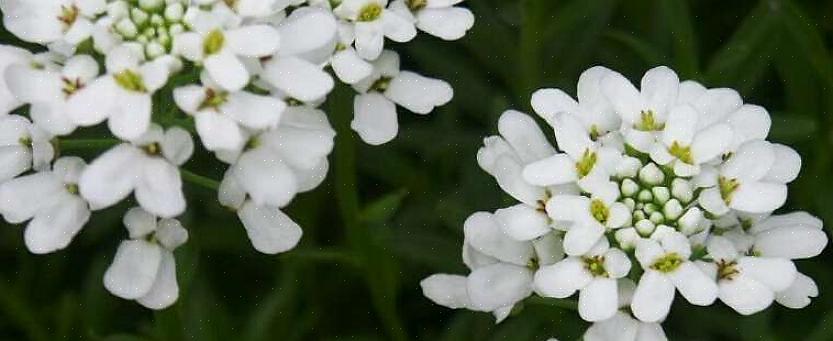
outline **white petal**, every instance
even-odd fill
[[[351,48],[347,48],[334,54],[332,58],[331,65],[336,74],[340,80],[348,84],[354,84],[370,76],[373,71],[373,66],[358,55],[355,49]]]
[[[302,59],[293,57],[281,57],[268,62],[261,77],[272,85],[284,92],[289,96],[303,102],[314,102],[326,96],[334,88],[334,82],[331,76],[325,72],[319,67]]]
[[[6,45],[0,45],[0,79],[3,79],[3,73],[5,73],[9,66],[15,64],[27,64],[32,57],[31,53],[23,49],[17,47]],[[9,90],[7,81],[0,82],[0,114],[6,114],[17,108],[22,104]],[[7,20],[4,24],[9,28],[9,23]],[[7,16],[10,13],[6,12]]]
[[[376,93],[369,93],[356,96],[354,103],[354,118],[351,124],[351,128],[358,133],[362,140],[371,145],[380,145],[389,142],[397,136],[399,127],[397,114],[395,104],[380,94]]]
[[[39,70],[27,64],[14,64],[9,66],[5,70],[3,80],[11,93],[18,100],[25,103],[30,103],[44,101],[50,102],[57,101],[62,101],[65,95],[61,90],[63,87],[63,82],[59,73],[54,71]]]
[[[710,278],[691,262],[685,261],[674,271],[668,275],[682,296],[691,303],[695,305],[706,306],[711,304],[716,300],[718,293],[718,288],[715,280]]]
[[[237,91],[242,89],[250,82],[250,75],[244,64],[234,55],[230,53],[220,53],[206,58],[204,62],[204,66],[207,71],[215,82],[226,90],[231,91]]]
[[[50,200],[44,200],[54,198],[63,192],[63,185],[58,178],[48,172],[38,173],[13,179],[3,183],[0,186],[0,212],[6,221],[14,224],[21,223],[34,217],[36,213],[46,206],[51,205]]]
[[[559,148],[564,151],[576,160],[580,160],[585,153],[593,147],[593,143],[588,132],[583,126],[581,122],[574,116],[566,113],[556,113],[554,123],[557,143]]]
[[[67,115],[73,122],[79,125],[86,126],[95,125],[102,122],[110,115],[118,89],[116,84],[112,77],[108,76],[104,76],[92,82],[69,98],[67,102]]]
[[[204,57],[204,47],[203,49],[204,38],[199,33],[193,32],[185,32],[175,36],[172,49],[174,53],[180,55],[186,59],[192,61],[201,61]]]
[[[236,178],[231,171],[227,171],[220,185],[218,192],[218,200],[220,204],[234,210],[239,210],[244,203],[247,194],[240,186]]]
[[[691,154],[696,164],[708,162],[716,158],[725,152],[728,148],[732,139],[732,132],[730,127],[725,124],[717,124],[699,132],[695,137],[694,142],[691,147]]]
[[[522,175],[523,169],[521,165],[512,156],[504,155],[497,158],[492,173],[501,188],[502,189],[516,199],[528,205],[536,206],[540,205],[539,201],[546,195],[543,188],[531,185],[524,180]]]
[[[794,212],[789,214],[775,215],[771,216],[755,224],[750,228],[749,232],[755,234],[765,231],[780,227],[793,226],[811,227],[817,229],[823,229],[823,221],[820,219],[806,212]]]
[[[530,295],[532,291],[531,284],[533,279],[531,271],[524,267],[514,265],[499,263],[474,270],[468,277],[467,287],[472,306],[471,309],[482,311],[491,311],[501,307],[512,305],[517,302]]]
[[[793,282],[797,275],[796,268],[792,261],[785,259],[777,258],[755,257],[743,257],[737,261],[738,269],[743,275],[769,287],[774,292],[786,290]]]
[[[789,288],[776,294],[776,301],[783,306],[793,309],[801,309],[807,307],[811,302],[811,298],[818,297],[819,291],[815,282],[809,277],[803,274],[798,273],[796,278]]]
[[[258,206],[253,201],[249,201],[243,205],[238,214],[246,230],[247,234],[255,249],[266,254],[276,254],[288,251],[295,247],[299,241],[303,233],[299,225],[276,207],[264,206]]]
[[[81,198],[64,192],[58,200],[52,205],[42,207],[25,229],[24,237],[27,248],[33,253],[40,254],[49,253],[66,248],[75,236],[89,220],[90,211],[86,203]]]
[[[799,175],[802,165],[801,156],[793,149],[787,146],[779,144],[772,144],[773,149],[777,162],[774,163],[766,176],[766,180],[781,183],[789,183],[795,180]]]
[[[767,308],[771,304],[774,299],[774,294],[768,287],[742,274],[740,274],[729,280],[721,280],[719,287],[719,298],[726,304],[742,315],[750,315],[761,311]]]
[[[161,261],[153,285],[145,295],[137,299],[139,303],[148,308],[156,310],[163,309],[175,303],[179,295],[179,290],[176,277],[176,263],[173,255],[170,251],[161,252]]]
[[[155,235],[160,245],[171,252],[188,241],[189,235],[187,231],[177,219],[161,219],[158,224],[158,228]]]
[[[584,225],[573,225],[567,232],[564,239],[564,249],[566,254],[573,256],[583,255],[589,251],[604,235],[605,229],[601,224],[595,223],[591,223]]]
[[[281,36],[281,46],[277,53],[282,56],[297,56],[318,63],[323,63],[328,58],[335,47],[337,40],[337,22],[329,9],[308,6],[299,8],[292,12],[289,17],[281,22],[278,28]]]
[[[556,195],[546,202],[546,211],[551,218],[557,222],[570,222],[581,221],[587,217],[590,207],[590,200],[585,197],[574,195]]]
[[[754,251],[759,252],[762,256],[791,259],[803,259],[815,257],[823,251],[827,244],[828,238],[825,232],[819,229],[809,226],[793,225],[774,228],[760,233],[755,236]]]
[[[35,125],[51,134],[58,135],[66,135],[71,133],[78,127],[66,114],[67,108],[64,102],[39,102],[37,103],[32,103],[30,107],[30,115]]]
[[[707,246],[707,250],[710,257],[716,261],[734,261],[738,256],[738,251],[733,243],[729,239],[722,236],[714,236],[709,239]]]
[[[570,96],[559,89],[541,89],[532,94],[531,105],[536,113],[548,122],[552,123],[556,114],[562,112],[574,114],[578,113],[578,102]]]
[[[248,57],[263,57],[271,55],[277,50],[280,45],[280,34],[276,29],[268,25],[250,25],[226,31],[225,36],[229,49],[238,55]]]
[[[399,75],[391,80],[385,93],[386,96],[399,105],[415,113],[422,114],[427,114],[433,111],[435,107],[441,106],[447,104],[453,97],[453,90],[449,84],[441,80],[425,77],[409,71],[402,71]]]
[[[237,122],[228,116],[211,111],[204,111],[196,115],[195,120],[197,132],[205,148],[211,151],[226,150],[240,150],[246,142],[243,130],[238,126]]]
[[[712,214],[716,216],[721,216],[728,213],[729,209],[721,195],[720,191],[717,187],[713,187],[705,190],[701,193],[698,200],[701,206],[707,211]]]
[[[702,129],[720,121],[723,121],[726,117],[740,108],[743,102],[741,97],[735,90],[723,88],[709,89],[700,97],[691,104],[701,113],[701,118],[698,124],[698,128]]]
[[[317,167],[321,165],[321,160],[332,152],[334,145],[334,133],[327,129],[313,129],[295,128],[290,126],[282,125],[277,129],[260,136],[260,140],[263,146],[270,148],[279,154],[287,164],[293,167],[305,170],[309,170]]]
[[[160,247],[143,240],[131,240],[122,242],[118,249],[113,262],[104,274],[104,284],[108,291],[117,296],[126,299],[137,299],[149,293],[156,280],[162,257],[162,251]]]
[[[401,16],[390,10],[384,10],[381,17],[381,20],[385,36],[393,41],[402,43],[410,41],[416,36],[417,32],[413,22],[404,17]]]
[[[465,241],[480,252],[498,259],[502,261],[525,267],[534,256],[534,251],[531,243],[518,241],[505,234],[492,214],[483,212],[479,212],[472,215],[465,221],[464,225]]]
[[[422,280],[420,283],[424,297],[425,296],[437,304],[454,309],[467,308],[470,304],[467,289],[467,283],[468,279],[464,276],[440,274],[435,274]]]
[[[370,23],[360,22],[355,25],[356,42],[355,42],[356,50],[361,57],[367,60],[376,60],[380,55],[384,46],[384,38],[382,26],[377,23]]]
[[[732,195],[731,201],[729,206],[734,209],[750,213],[766,213],[771,212],[783,206],[787,198],[787,186],[780,184],[760,182],[742,183]]]
[[[150,124],[152,107],[152,99],[150,95],[146,94],[130,93],[124,92],[115,99],[118,101],[113,108],[108,121],[108,126],[110,130],[115,136],[125,140],[132,140],[137,138],[146,132]]]
[[[551,232],[536,240],[532,241],[535,252],[538,258],[539,265],[549,265],[554,264],[564,258],[563,243],[561,236],[557,233]]]
[[[64,183],[77,184],[81,174],[86,167],[87,166],[85,161],[79,157],[69,156],[65,156],[56,160],[52,167],[53,174],[63,181]]]
[[[641,239],[637,241],[636,248],[635,256],[642,266],[644,268],[648,268],[654,264],[658,258],[662,256],[665,252],[661,246],[658,242],[652,239]]]
[[[578,174],[575,161],[568,154],[556,154],[554,155],[529,164],[523,169],[523,177],[528,183],[538,186],[547,186],[564,184],[574,182],[578,180]]]
[[[2,146],[0,149],[0,164],[4,165],[0,171],[0,182],[9,180],[32,168],[33,156],[31,151],[27,148],[23,146]]]
[[[129,233],[130,239],[141,239],[155,231],[157,227],[157,217],[150,213],[140,207],[133,207],[124,214],[123,222]]]
[[[640,320],[646,322],[657,322],[662,320],[667,316],[674,298],[675,291],[673,283],[664,275],[654,270],[647,270],[642,276],[633,297],[631,308],[635,316]]]
[[[238,181],[257,205],[265,205],[277,207],[282,207],[288,204],[296,194],[298,189],[296,180],[290,168],[278,157],[264,149],[257,149],[243,154],[236,165],[234,173]]]
[[[632,124],[639,121],[639,115],[641,111],[647,109],[647,104],[643,99],[639,91],[623,75],[613,72],[603,78],[601,82],[601,87],[603,92],[617,112],[626,123]]]
[[[531,207],[524,204],[513,206],[495,211],[494,216],[497,221],[508,236],[520,241],[528,241],[538,238],[551,231],[549,224],[547,215]]]
[[[577,291],[587,286],[593,279],[592,275],[586,270],[585,265],[581,259],[576,257],[570,257],[555,264],[542,267],[535,273],[534,280],[534,286],[536,293],[545,297],[562,298],[566,298],[571,296]]]
[[[666,110],[670,109],[669,107],[676,102],[678,93],[679,79],[676,73],[668,67],[663,66],[659,66],[648,71],[643,77],[641,83],[641,92],[651,109],[660,111],[656,114],[660,114]]]
[[[663,141],[666,146],[670,146],[676,142],[684,146],[689,146],[693,142],[696,131],[696,125],[698,118],[698,114],[692,107],[685,105],[675,107],[670,111],[663,134]]]
[[[185,130],[179,127],[172,127],[167,130],[161,143],[162,152],[165,158],[175,165],[179,166],[185,163],[192,156],[194,149],[194,143],[189,133]]]
[[[195,114],[207,97],[205,88],[195,85],[187,85],[189,86],[178,87],[173,90],[173,95],[174,101],[180,109],[189,114]]]
[[[88,166],[82,174],[78,184],[80,193],[90,204],[93,209],[102,209],[113,205],[127,197],[132,191],[137,181],[137,177],[140,171],[142,152],[128,144],[122,144],[111,149],[100,156]]]
[[[579,298],[579,313],[582,319],[592,322],[601,321],[611,318],[616,313],[618,306],[618,302],[617,283],[615,279],[605,278],[596,278],[581,290]]]
[[[420,30],[445,40],[456,40],[462,38],[466,33],[473,26],[475,18],[471,11],[465,8],[457,7],[449,8],[425,8],[417,13],[417,26]]]
[[[776,162],[774,149],[769,142],[759,140],[750,142],[745,144],[730,158],[724,164],[721,171],[722,175],[730,179],[740,179],[745,182],[761,180],[767,174],[771,167]]]
[[[619,249],[613,248],[606,252],[604,256],[604,267],[609,276],[616,279],[625,277],[629,272],[631,268],[631,261],[625,253]]]
[[[167,162],[163,159],[157,158],[149,158],[143,161],[142,170],[142,174],[137,181],[135,191],[135,196],[140,205],[147,211],[160,217],[171,218],[179,215],[184,212],[186,205],[185,199],[182,190],[182,182],[179,171],[176,167]]]
[[[641,323],[629,316],[629,314],[622,312],[618,312],[610,319],[603,321],[597,322],[590,326],[583,336],[583,341],[616,341],[620,340],[625,341],[643,341],[636,338],[638,327]]]
[[[554,149],[549,143],[544,135],[532,117],[517,111],[510,110],[503,113],[500,118],[498,124],[498,130],[503,137],[512,147],[520,158],[522,162],[527,163],[534,162],[549,157],[555,153]]]
[[[739,110],[731,114],[726,121],[731,127],[734,133],[734,139],[732,145],[734,150],[747,141],[758,139],[764,139],[768,136],[772,122],[769,113],[763,108],[759,106],[746,104],[742,106]]]

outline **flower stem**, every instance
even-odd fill
[[[211,190],[215,191],[219,190],[220,182],[216,180],[194,173],[186,169],[180,168],[181,177],[185,181],[205,188]]]
[[[564,299],[560,299],[546,298],[538,296],[532,296],[525,301],[529,304],[548,306],[561,308],[563,309],[577,311],[578,309],[578,304],[576,301]]]

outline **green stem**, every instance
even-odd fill
[[[529,304],[556,307],[568,310],[578,311],[578,305],[577,301],[562,299],[544,298],[539,296],[533,296],[524,301]]]
[[[194,173],[186,169],[180,168],[180,172],[183,180],[190,183],[203,187],[207,189],[215,191],[219,190],[220,182],[216,180]]]
[[[390,338],[397,341],[403,341],[408,339],[401,322],[396,311],[395,298],[390,296],[394,294],[381,278],[382,269],[377,269],[378,263],[378,258],[392,257],[385,250],[374,243],[372,236],[367,226],[360,221],[360,200],[357,186],[356,139],[350,125],[353,114],[353,91],[347,86],[337,86],[328,98],[329,114],[338,133],[335,151],[335,166],[334,172],[336,197],[338,202],[341,218],[344,225],[347,242],[360,265],[363,267],[366,282],[369,287],[374,308],[388,331]]]

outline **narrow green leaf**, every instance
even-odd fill
[[[660,17],[666,22],[669,29],[669,33],[672,39],[674,68],[679,73],[682,78],[690,79],[699,78],[700,68],[698,60],[698,49],[688,2],[684,0],[664,0],[658,1]]]
[[[616,30],[610,30],[605,33],[605,37],[623,45],[642,59],[646,65],[656,65],[660,64],[663,58],[661,52],[659,51],[650,43],[637,36],[627,32]]]
[[[381,223],[390,220],[402,204],[403,200],[408,196],[408,189],[401,189],[401,190],[385,195],[373,202],[367,205],[362,212],[360,220],[364,223]]]

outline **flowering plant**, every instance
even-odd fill
[[[505,111],[498,123],[499,136],[487,137],[477,156],[478,163],[518,204],[495,211],[474,213],[464,222],[463,260],[472,272],[467,276],[438,274],[421,281],[424,294],[440,305],[494,313],[501,322],[530,295],[562,299],[578,294],[577,309],[582,319],[595,323],[586,331],[585,340],[658,340],[666,338],[660,324],[667,316],[677,293],[692,305],[709,306],[719,300],[744,316],[762,311],[774,302],[793,309],[805,308],[819,294],[814,280],[798,271],[793,261],[818,256],[828,243],[821,221],[807,213],[774,214],[787,200],[787,185],[799,176],[801,157],[790,147],[766,141],[772,121],[764,108],[744,103],[736,91],[729,89],[709,89],[693,81],[681,81],[670,68],[658,67],[646,72],[638,89],[619,73],[595,66],[580,75],[577,100],[557,89],[542,89],[533,94],[531,104],[537,114],[553,128],[558,149],[551,145],[532,117],[516,111]]]
[[[130,240],[123,241],[104,279],[105,287],[115,295],[157,310],[171,305],[179,297],[173,251],[188,239],[188,233],[175,218],[188,208],[183,189],[183,179],[218,191],[219,201],[237,213],[255,249],[271,255],[293,249],[303,234],[301,228],[282,211],[297,194],[315,189],[325,178],[335,135],[326,114],[318,108],[335,86],[334,78],[356,89],[353,128],[368,144],[384,144],[398,135],[397,105],[421,115],[449,102],[454,94],[448,83],[400,69],[397,53],[384,47],[386,39],[401,43],[411,41],[419,30],[447,41],[461,38],[474,23],[470,10],[455,6],[462,1],[426,0],[184,0],[0,0],[6,29],[23,41],[40,45],[31,51],[14,46],[0,45],[0,159],[5,161],[0,173],[0,213],[8,223],[28,223],[24,236],[28,249],[34,253],[48,253],[66,248],[91,217],[92,212],[111,207],[133,196],[138,205],[123,216]],[[182,168],[195,152],[210,152],[228,168],[222,181],[215,181]],[[66,154],[79,147],[110,148],[90,162]],[[96,140],[72,140],[72,136],[95,135]],[[199,136],[199,146],[192,139],[192,134]]]

